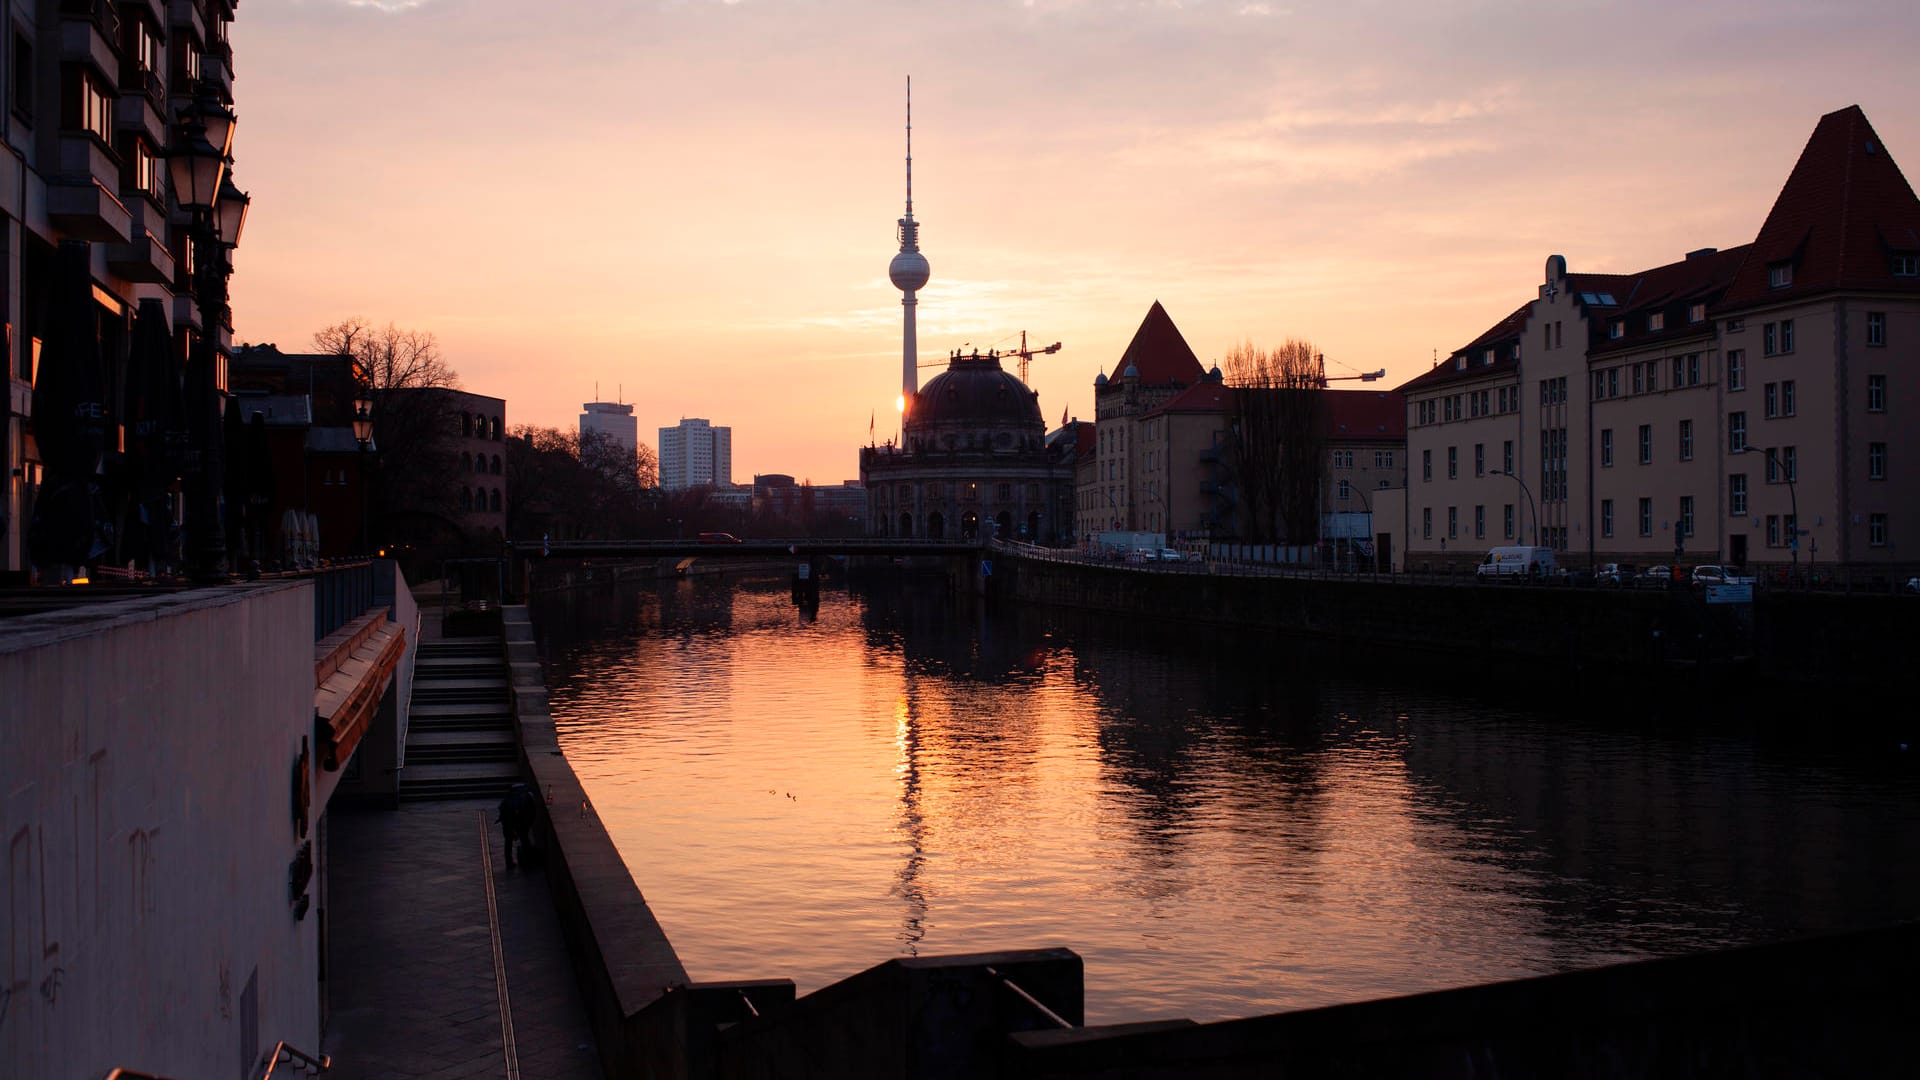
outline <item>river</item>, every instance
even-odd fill
[[[1892,739],[1849,739],[1844,702],[1819,715],[1658,716],[1606,704],[1595,688],[1570,685],[1534,701],[1492,700],[1442,671],[1407,677],[1385,659],[1302,657],[1287,643],[1043,611],[983,612],[924,581],[827,590],[816,615],[797,611],[783,582],[699,578],[539,596],[534,603],[561,745],[685,966],[695,979],[792,977],[802,994],[892,957],[1066,945],[1084,957],[1089,1024],[1184,1016],[1203,1022],[1920,918],[1920,768]]]

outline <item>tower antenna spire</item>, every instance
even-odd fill
[[[912,214],[912,168],[911,135],[912,128],[911,117],[911,75],[906,77],[906,217],[911,218]]]
[[[917,392],[916,292],[929,280],[929,266],[918,245],[918,223],[913,219],[912,196],[911,109],[911,78],[909,74],[906,86],[906,212],[898,222],[899,250],[890,263],[889,276],[892,284],[902,292],[903,316],[903,345],[901,394],[897,403],[903,414],[909,412]]]

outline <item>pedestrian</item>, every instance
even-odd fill
[[[530,863],[535,852],[530,833],[538,813],[539,801],[534,792],[525,783],[516,783],[498,805],[498,819],[501,825],[506,852],[506,866],[515,866],[515,843],[519,843],[521,859]]]

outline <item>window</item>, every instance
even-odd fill
[[[1765,524],[1766,542],[1767,547],[1780,547],[1781,537],[1780,519],[1779,515],[1767,515]]]
[[[1483,353],[1483,365],[1490,365],[1494,362],[1495,356],[1495,350],[1492,348],[1486,348]]]
[[[1776,289],[1790,287],[1793,281],[1793,271],[1792,264],[1787,262],[1773,264],[1769,266],[1769,287]]]
[[[1685,360],[1684,356],[1675,356],[1672,360],[1672,378],[1671,383],[1673,388],[1678,388],[1685,385],[1685,377],[1686,373]]]
[[[470,473],[474,471],[472,457],[469,452],[463,451],[461,457],[463,471]]]
[[[1612,320],[1609,326],[1609,339],[1618,339],[1624,336],[1624,320]]]
[[[1664,329],[1664,313],[1653,313],[1648,316],[1648,328],[1649,332],[1656,332]]]
[[[1422,477],[1423,481],[1431,481],[1432,477],[1432,453],[1430,449],[1422,450]]]
[[[1780,398],[1781,410],[1781,415],[1789,417],[1795,415],[1796,409],[1795,380],[1786,380],[1781,383],[1781,394]]]
[[[1474,535],[1476,539],[1485,539],[1485,505],[1476,505],[1474,509]]]
[[[1503,536],[1511,540],[1514,536],[1515,514],[1515,508],[1513,504],[1505,504],[1503,508]]]
[[[1458,516],[1457,507],[1449,506],[1447,511],[1448,519],[1448,538],[1457,538],[1458,534]]]
[[[1694,498],[1690,495],[1680,496],[1679,503],[1679,512],[1675,527],[1680,536],[1691,538],[1694,534]]]
[[[1765,451],[1766,467],[1766,482],[1770,484],[1776,484],[1780,482],[1780,464],[1778,455],[1770,451]]]
[[[1600,436],[1600,463],[1602,467],[1609,467],[1613,465],[1614,450],[1613,429],[1602,429]]]
[[[1728,413],[1728,452],[1740,452],[1746,448],[1746,421],[1744,411],[1737,411]]]
[[[1896,254],[1891,257],[1891,273],[1897,277],[1911,277],[1920,276],[1920,255],[1910,254]]]
[[[1620,392],[1620,369],[1616,367],[1607,370],[1607,396],[1612,397],[1618,396]]]
[[[1763,355],[1773,356],[1779,351],[1777,341],[1777,324],[1770,322],[1763,325]]]
[[[1652,500],[1648,498],[1640,498],[1638,502],[1638,516],[1639,534],[1644,537],[1652,536]]]
[[[1885,329],[1886,317],[1884,312],[1868,312],[1867,317],[1867,345],[1872,346],[1885,346]]]
[[[1888,515],[1884,513],[1870,513],[1869,518],[1869,542],[1870,546],[1882,547],[1888,544]]]
[[[1728,319],[1724,326],[1724,332],[1729,333],[1740,332],[1744,330],[1744,319]]]
[[[1774,418],[1779,415],[1778,404],[1777,384],[1769,382],[1763,385],[1764,416],[1768,418]]]
[[[114,96],[104,82],[91,68],[69,66],[67,70],[69,83],[69,105],[72,110],[65,118],[65,128],[87,132],[103,143],[111,144],[114,103]]]
[[[1432,539],[1433,531],[1432,509],[1430,507],[1422,509],[1422,533],[1423,539]]]
[[[1696,303],[1689,306],[1688,313],[1688,322],[1691,324],[1698,324],[1705,320],[1706,305],[1703,303]]]
[[[1745,474],[1733,474],[1728,477],[1729,513],[1731,517],[1744,517],[1747,512],[1747,478]]]
[[[1011,499],[1011,485],[1007,483],[1001,483],[996,486],[996,498],[1001,501],[1006,501]]]
[[[1485,461],[1484,444],[1476,443],[1474,447],[1474,473],[1477,478],[1485,475]]]
[[[1690,418],[1679,421],[1678,444],[1679,461],[1689,461],[1693,459],[1693,422]]]
[[[35,107],[34,92],[34,76],[35,70],[32,39],[17,28],[13,36],[11,94],[11,106],[14,114],[31,127]]]
[[[1348,500],[1351,496],[1351,481],[1343,478],[1338,481],[1336,487],[1337,497],[1341,500]]]
[[[489,509],[493,512],[498,512],[502,509],[501,498],[501,492],[497,489],[493,489],[490,493],[490,502]]]
[[[1655,393],[1659,388],[1659,364],[1655,361],[1648,361],[1644,364],[1646,375],[1646,391]]]
[[[1637,363],[1633,365],[1632,392],[1637,395],[1646,391],[1645,370],[1645,365]]]
[[[1728,352],[1727,364],[1728,382],[1728,390],[1733,391],[1744,390],[1745,386],[1744,379],[1745,372],[1744,359],[1744,350],[1735,349]]]
[[[1794,336],[1794,320],[1789,319],[1780,321],[1780,353],[1792,353],[1795,347]]]
[[[1514,472],[1514,445],[1512,440],[1506,440],[1503,445],[1503,471],[1510,474]]]
[[[1868,453],[1868,478],[1872,480],[1886,480],[1886,468],[1887,444],[1883,442],[1870,442]]]
[[[1447,475],[1450,480],[1457,478],[1458,471],[1457,462],[1457,447],[1449,446],[1447,449]]]
[[[1375,468],[1392,468],[1394,464],[1394,452],[1390,450],[1378,450],[1374,451]]]
[[[1886,376],[1882,374],[1870,374],[1867,378],[1867,407],[1869,412],[1886,412]]]
[[[1796,447],[1792,446],[1781,447],[1780,454],[1781,466],[1784,472],[1786,481],[1791,482],[1797,482],[1797,458]]]
[[[1612,537],[1614,533],[1614,503],[1612,499],[1602,499],[1600,510],[1600,520],[1601,536],[1606,537]]]
[[[1691,352],[1687,357],[1687,386],[1697,385],[1701,382],[1700,354]]]
[[[1652,426],[1648,424],[1639,425],[1638,434],[1639,464],[1651,464],[1653,451],[1652,446]]]

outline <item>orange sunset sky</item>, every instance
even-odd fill
[[[232,286],[237,338],[304,351],[317,328],[351,315],[435,332],[466,389],[507,398],[509,422],[570,427],[593,395],[635,403],[642,441],[686,415],[733,427],[734,480],[779,471],[829,484],[853,477],[872,414],[881,440],[893,431],[900,358],[900,297],[885,278],[903,198],[903,81],[914,76],[915,209],[933,276],[918,306],[923,364],[955,347],[1064,342],[1032,370],[1044,417],[1092,416],[1092,377],[1113,365],[1151,302],[1161,300],[1204,362],[1242,340],[1313,339],[1336,374],[1384,367],[1397,386],[1531,297],[1546,255],[1562,252],[1575,272],[1627,272],[1752,239],[1819,115],[1858,102],[1909,176],[1920,160],[1920,18],[1909,0],[1858,3],[1740,2],[1635,3],[1000,0],[935,4],[802,0],[252,0],[235,19],[237,182],[255,198]]]

